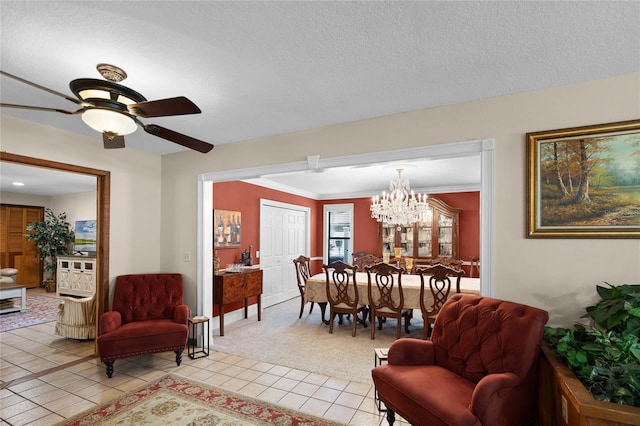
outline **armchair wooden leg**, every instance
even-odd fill
[[[299,319],[301,318],[304,310],[304,298],[301,294],[301,306],[300,310]]]
[[[311,314],[314,306],[314,302],[311,302],[309,313],[310,314]]]
[[[387,406],[387,410],[386,415],[387,421],[389,426],[392,426],[395,421],[395,412],[392,410]]]
[[[174,351],[176,355],[176,362],[178,366],[180,366],[182,359],[182,355],[183,349],[179,349]]]
[[[109,379],[110,378],[111,378],[114,371],[113,365],[114,361],[112,360],[108,361],[103,362],[106,366],[106,373]]]

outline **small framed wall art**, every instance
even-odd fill
[[[96,220],[79,220],[75,222],[75,232],[74,251],[79,252],[95,253],[97,249],[96,226]]]
[[[214,248],[216,249],[241,247],[241,212],[215,209],[214,212],[213,225],[213,234]]]

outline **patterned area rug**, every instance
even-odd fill
[[[35,325],[48,322],[55,321],[60,300],[52,297],[37,295],[30,295],[27,291],[27,310],[9,313],[0,314],[0,333],[11,330]]]
[[[97,408],[93,408],[66,421],[63,425],[185,425],[193,426],[226,425],[242,426],[246,425],[319,426],[332,426],[340,424],[272,405],[197,382],[169,374],[137,390],[126,394]]]

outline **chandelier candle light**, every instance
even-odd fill
[[[374,196],[370,208],[372,218],[387,225],[392,225],[397,226],[399,231],[401,226],[406,226],[427,220],[430,212],[429,205],[427,201],[429,195],[423,194],[416,194],[410,188],[408,179],[403,179],[401,175],[403,168],[397,169],[398,177],[396,180],[392,180],[389,187],[389,192],[384,191],[381,196]]]

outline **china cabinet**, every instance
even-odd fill
[[[417,262],[421,259],[444,258],[459,259],[459,214],[462,209],[451,207],[436,197],[429,197],[429,214],[426,221],[407,226],[396,226],[381,224],[380,229],[379,252],[384,253],[390,253],[391,258],[395,258],[395,249],[399,248],[402,257],[413,257]]]

